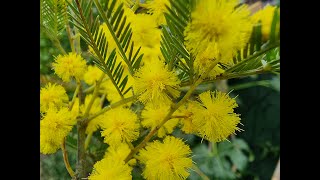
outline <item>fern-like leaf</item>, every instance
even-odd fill
[[[166,6],[168,12],[164,14],[167,24],[162,26],[161,46],[160,49],[169,68],[170,71],[175,67],[181,70],[179,75],[180,79],[193,79],[193,61],[190,56],[190,53],[186,49],[183,43],[184,41],[184,36],[183,34],[186,27],[190,20],[191,16],[191,11],[194,0],[170,0],[170,7]]]
[[[51,39],[59,39],[61,35],[63,30],[65,30],[66,24],[68,20],[67,11],[67,5],[64,0],[41,0],[40,3],[40,22],[41,30]]]
[[[92,18],[92,6],[93,2],[92,0],[79,2],[79,0],[76,0],[73,4],[69,3],[69,6],[71,11],[69,14],[71,18],[71,23],[78,29],[81,36],[84,41],[91,47],[93,52],[91,52],[94,58],[93,62],[106,74],[108,75],[111,81],[117,90],[120,96],[123,97],[130,87],[126,89],[126,85],[128,80],[128,75],[124,77],[124,68],[121,61],[117,62],[116,49],[111,50],[108,54],[109,49],[107,39],[104,32],[100,28],[101,24],[99,16]]]
[[[99,14],[104,22],[105,22],[117,46],[119,53],[121,57],[127,65],[130,72],[132,75],[138,68],[139,70],[141,59],[142,61],[143,54],[139,54],[140,52],[140,48],[134,52],[133,49],[135,42],[131,41],[132,35],[132,30],[128,21],[127,23],[127,18],[124,14],[123,3],[122,3],[116,7],[116,0],[102,0],[100,3],[98,0],[94,0],[94,2]]]

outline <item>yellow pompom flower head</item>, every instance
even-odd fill
[[[142,163],[145,164],[145,168],[143,172],[144,177],[149,180],[182,180],[186,179],[189,175],[188,171],[192,165],[192,159],[190,158],[191,152],[189,146],[184,143],[181,139],[171,136],[167,136],[163,141],[163,143],[157,140],[152,143],[148,144],[145,149],[140,150],[139,156]]]
[[[69,82],[72,76],[73,77],[77,80],[77,81],[82,80],[85,73],[87,69],[86,61],[79,55],[75,53],[70,53],[67,55],[60,55],[57,57],[56,58],[54,64],[53,62],[53,67],[56,74],[65,82]]]
[[[130,180],[132,179],[131,172],[132,168],[127,164],[124,163],[124,161],[121,161],[115,158],[105,158],[96,163],[93,168],[93,171],[88,178],[90,180]]]
[[[94,65],[95,66],[88,66],[87,72],[84,74],[84,78],[83,79],[88,85],[92,85],[97,81],[98,81],[101,76],[103,73],[103,71],[98,68],[98,67]]]
[[[131,142],[137,139],[139,135],[139,129],[138,118],[136,114],[129,109],[127,108],[118,107],[120,108],[113,109],[105,113],[103,118],[101,121],[100,125],[103,130],[101,134],[104,138],[104,142],[109,144],[110,145],[116,145],[120,143]]]
[[[114,146],[109,146],[104,156],[104,158],[109,158],[116,159],[120,161],[124,161],[128,155],[131,151],[128,144],[124,143],[119,144]],[[127,164],[131,166],[136,164],[136,159],[131,159]]]
[[[195,103],[199,105],[194,110],[192,123],[196,126],[197,133],[202,137],[207,140],[215,142],[219,142],[224,140],[230,135],[236,133],[234,132],[242,130],[237,126],[240,122],[239,114],[234,113],[234,108],[238,107],[238,106],[234,98],[230,98],[228,94],[221,92],[217,91],[211,92],[212,91],[207,91],[199,95],[199,99],[201,103]]]
[[[160,125],[160,124],[167,114],[169,113],[170,107],[169,105],[161,104],[156,106],[152,103],[148,103],[145,107],[146,108],[142,111],[141,116],[143,119],[141,123],[144,127],[150,128],[153,129]],[[167,134],[171,134],[177,125],[179,121],[180,120],[176,118],[168,120],[157,132],[158,137],[162,138],[163,137]]]
[[[151,14],[158,26],[162,25],[160,24],[165,24],[166,22],[165,18],[164,13],[168,11],[165,5],[169,6],[169,8],[171,4],[170,4],[169,0],[149,0],[144,6],[150,10],[147,11]]]
[[[201,0],[196,5],[195,9],[191,15],[191,21],[187,26],[184,33],[185,35],[185,44],[187,49],[196,56],[195,65],[195,69],[201,73],[205,67],[200,65],[205,65],[216,60],[222,63],[232,65],[232,58],[236,52],[244,47],[248,41],[252,30],[252,23],[249,16],[250,12],[245,4],[238,7],[238,0]],[[216,72],[215,76],[220,71],[215,66]],[[205,63],[196,61],[209,61]]]
[[[151,101],[155,103],[170,103],[172,98],[177,98],[181,93],[177,90],[179,87],[180,81],[174,71],[169,71],[166,66],[161,60],[155,60],[151,62],[147,63],[136,72],[134,79],[134,91],[138,94],[140,94],[139,99],[141,102],[146,103]]]
[[[40,112],[46,112],[50,107],[54,107],[59,109],[61,107],[67,106],[69,101],[68,97],[64,88],[60,85],[48,83],[45,87],[41,88],[40,93]]]
[[[56,152],[60,147],[63,140],[71,130],[73,126],[76,122],[76,120],[72,118],[71,112],[67,108],[63,108],[58,111],[56,108],[50,108],[44,116],[43,118],[40,122],[40,152],[44,154],[51,154]]]

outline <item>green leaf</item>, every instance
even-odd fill
[[[230,141],[232,142],[224,141],[217,144],[217,155],[213,155],[206,144],[200,144],[192,149],[193,153],[193,161],[195,161],[196,165],[200,168],[202,172],[213,179],[238,179],[239,177],[238,172],[244,171],[247,167],[249,162],[249,158],[245,152],[251,155],[252,153],[248,145],[244,140],[237,138]],[[190,178],[193,180],[198,179],[198,176],[194,175],[196,173],[192,171]]]
[[[121,61],[117,61],[116,50],[115,48],[110,52],[107,39],[105,34],[100,27],[101,26],[100,17],[96,16],[95,18],[91,18],[92,10],[92,1],[81,1],[81,5],[79,1],[80,0],[76,0],[73,4],[69,4],[71,12],[69,12],[72,20],[71,22],[79,31],[82,38],[92,49],[92,51],[89,51],[94,58],[93,62],[97,65],[97,67],[107,74],[120,96],[123,98],[125,92],[127,91],[126,86],[128,79],[127,75],[124,77],[124,67]],[[121,15],[119,13],[115,16],[121,18]],[[87,11],[83,11],[84,8]]]
[[[67,5],[64,0],[41,0],[40,3],[40,26],[43,32],[51,39],[57,39],[61,38],[61,33],[65,30],[66,24],[68,21],[67,9]]]
[[[122,3],[116,7],[116,1],[118,0],[112,0],[109,4],[109,0],[102,0],[99,2],[98,0],[94,0],[94,2],[99,14],[104,22],[107,26],[111,35],[117,46],[117,50],[118,50],[120,55],[124,61],[127,65],[130,73],[132,75],[136,70],[140,68],[140,63],[141,59],[140,58],[139,63],[136,63],[138,59],[139,58],[143,56],[137,56],[140,50],[140,47],[135,53],[131,52],[131,53],[128,52],[129,46],[129,45],[133,46],[133,42],[131,40],[132,34],[132,30],[130,26],[130,23],[125,20],[127,19],[124,14],[123,3]],[[132,54],[136,54],[133,58],[129,57],[130,55],[127,55],[127,53]],[[100,5],[103,4],[104,6]]]
[[[184,30],[190,20],[191,16],[191,7],[193,0],[186,1],[184,0],[170,0],[170,7],[166,6],[168,11],[164,14],[166,21],[167,25],[162,25],[161,47],[160,49],[165,60],[168,65],[170,71],[175,67],[183,71],[177,71],[182,73],[177,76],[187,80],[187,77],[193,77],[193,62],[191,61],[190,54],[186,49],[183,43],[184,41]],[[185,60],[186,63],[182,62],[181,58]]]

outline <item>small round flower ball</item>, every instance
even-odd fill
[[[87,71],[87,67],[86,62],[80,55],[72,52],[66,55],[61,55],[57,56],[54,63],[52,64],[55,72],[64,82],[69,82],[72,77],[73,77],[78,81],[82,80],[85,73]]]
[[[269,4],[267,4],[264,8],[258,11],[254,14],[252,16],[253,21],[257,24],[260,20],[261,21],[262,31],[263,40],[265,41],[270,38],[268,37],[270,36],[271,28],[272,23],[274,14],[277,7]],[[280,30],[280,25],[279,21],[276,25],[276,31],[279,32]],[[278,16],[280,16],[280,9],[281,8],[277,9],[278,13]]]
[[[146,61],[144,65],[135,73],[133,86],[135,93],[139,95],[138,100],[145,104],[149,102],[170,104],[172,98],[177,98],[180,94],[179,87],[180,81],[174,71],[169,71],[166,65],[162,61],[158,60],[154,60],[148,63]]]
[[[50,107],[54,107],[59,109],[60,107],[64,107],[68,105],[69,99],[64,88],[60,85],[48,83],[45,87],[41,88],[40,93],[40,112],[46,112]]]
[[[163,143],[157,140],[153,142],[148,144],[144,149],[140,150],[139,155],[141,161],[145,166],[144,170],[142,174],[147,180],[183,180],[187,178],[190,173],[188,172],[192,165],[192,160],[190,157],[191,153],[192,153],[188,145],[185,144],[181,139],[171,136],[167,136],[163,141]]]
[[[144,6],[148,9],[148,13],[152,14],[152,16],[157,24],[159,26],[163,24],[166,24],[166,22],[164,14],[165,12],[169,12],[168,11],[165,5],[166,5],[170,7],[171,5],[169,1],[170,0],[150,0],[152,1],[147,1],[147,2]]]
[[[145,107],[141,114],[142,120],[141,125],[147,128],[155,129],[158,125],[159,125],[169,112],[170,108],[170,106],[165,104],[155,105],[152,103],[148,103]],[[158,130],[157,135],[157,136],[161,138],[163,137],[167,134],[171,134],[176,126],[178,125],[179,119],[175,118],[171,119],[170,119]]]
[[[99,80],[99,79],[103,73],[103,71],[98,68],[98,67],[94,65],[92,66],[88,66],[87,72],[84,75],[84,76],[83,80],[89,85],[93,85],[95,82]]]
[[[158,27],[158,26],[154,20],[151,15],[145,14],[141,14],[141,13],[135,15],[131,25],[132,29],[132,34],[133,32],[132,39],[133,41],[137,47],[142,46],[142,51],[144,47],[154,47],[154,45],[156,45],[160,43],[161,37],[161,31]]]
[[[124,161],[131,151],[128,144],[124,143],[122,143],[115,146],[109,146],[107,149],[106,154],[105,152],[104,158],[111,158],[116,159],[120,161]],[[130,166],[134,166],[136,163],[136,159],[132,158],[128,163]]]
[[[101,121],[100,125],[102,129],[101,135],[104,137],[104,142],[110,145],[117,145],[121,143],[127,142],[131,142],[137,139],[139,135],[139,128],[140,128],[137,115],[131,110],[127,108],[119,107],[114,109],[110,110],[103,114],[103,118]]]
[[[127,163],[126,165],[124,161],[117,160],[119,159],[109,158],[105,158],[95,163],[92,172],[88,178],[90,180],[132,180],[132,176],[131,173],[132,169]]]
[[[72,118],[72,115],[68,108],[61,108],[60,110],[56,110],[56,108],[50,108],[47,112],[43,117],[43,118],[40,122],[40,152],[43,154],[51,154],[56,152],[61,146],[61,144],[63,140],[68,134],[71,130],[73,126],[76,122],[76,120]]]
[[[253,25],[253,23],[250,17],[250,12],[247,6],[243,5],[236,7],[239,3],[238,0],[202,0],[197,3],[195,8],[191,15],[191,21],[187,26],[184,33],[185,37],[185,46],[190,52],[196,55],[195,65],[195,69],[199,69],[201,74],[206,64],[216,61],[229,65],[233,65],[232,57],[236,54],[237,51],[244,48],[250,37]],[[206,61],[204,62],[196,62],[198,61]],[[202,64],[202,66],[198,66]]]
[[[219,142],[224,140],[230,135],[236,133],[234,132],[242,130],[236,126],[240,123],[240,119],[239,114],[234,113],[234,108],[238,107],[235,99],[230,97],[228,94],[222,92],[216,91],[207,91],[200,94],[199,99],[200,103],[196,101],[197,107],[193,111],[193,118],[192,123],[194,124],[198,134],[203,138],[208,140],[212,142]]]
[[[195,107],[194,103],[190,102],[188,102],[188,103],[180,107],[177,111],[178,114],[176,115],[183,116],[184,116],[184,118],[180,118],[181,129],[184,133],[189,134],[194,134],[196,131],[195,126],[192,121],[193,121],[193,111]]]

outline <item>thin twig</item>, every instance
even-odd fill
[[[75,177],[75,174],[71,167],[69,163],[68,156],[65,144],[65,139],[64,137],[62,144],[61,143],[61,148],[62,150],[64,163],[67,170],[70,176],[73,178]]]
[[[93,119],[114,108],[118,107],[134,100],[139,96],[135,95],[133,96],[132,96],[128,98],[123,99],[117,102],[105,107],[101,110],[95,114],[88,117],[84,118],[80,120],[83,123],[81,124],[86,124],[90,122]]]
[[[193,168],[196,173],[204,180],[210,180],[209,177],[204,174],[200,169],[201,168],[199,168],[194,164],[193,163]]]

